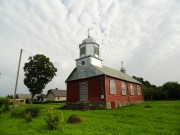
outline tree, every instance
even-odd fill
[[[168,99],[180,99],[180,84],[179,84],[176,82],[167,82],[162,86],[162,90],[163,90],[165,94],[165,98]]]
[[[40,94],[47,84],[52,80],[54,76],[56,76],[57,69],[54,66],[52,62],[50,62],[49,58],[41,54],[38,54],[32,57],[29,57],[29,62],[25,63],[24,68],[24,69],[25,74],[24,83],[28,88],[31,94],[32,94],[31,101],[32,103],[32,100],[35,95],[36,94]]]

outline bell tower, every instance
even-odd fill
[[[96,40],[93,40],[89,34],[89,28],[88,31],[88,37],[81,42],[83,43],[79,44],[79,46],[80,58],[78,59],[76,59],[76,67],[83,67],[81,66],[87,67],[91,65],[93,65],[97,66],[102,67],[102,60],[100,59],[99,50],[99,46],[101,46],[94,41]]]

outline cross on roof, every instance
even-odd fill
[[[90,31],[88,28],[88,37],[90,37],[89,31]]]
[[[123,61],[121,61],[122,66],[123,68]]]

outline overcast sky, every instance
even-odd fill
[[[121,66],[121,61],[124,61],[124,66],[128,75],[142,77],[147,80],[152,84],[159,86],[163,85],[166,81],[176,81],[180,84],[180,0],[105,0],[47,0],[0,0],[0,74],[0,96],[4,96],[8,94],[13,94],[15,85],[20,49],[23,48],[22,60],[17,93],[29,93],[27,87],[23,85],[24,74],[23,69],[24,63],[28,61],[28,57],[37,54],[43,54],[50,58],[50,59],[58,70],[57,75],[44,89],[44,94],[49,89],[57,88],[66,89],[65,81],[75,66],[75,59],[79,58],[79,45],[83,39],[87,38],[87,30],[90,29],[90,35],[96,42],[100,44],[100,55],[103,60],[103,65],[105,65],[115,69],[120,70]]]

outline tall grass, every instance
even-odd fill
[[[38,117],[34,119],[31,123],[25,123],[24,119],[16,118],[11,118],[11,112],[4,113],[3,115],[0,115],[0,135],[30,135],[34,134],[39,135],[53,135],[57,134],[72,135],[112,135],[156,135],[180,135],[180,101],[157,101],[155,102],[146,102],[142,104],[138,104],[112,110],[94,110],[86,111],[62,110],[64,115],[64,119],[65,121],[62,129],[58,129],[54,131],[48,130],[46,123],[44,119],[45,111],[48,107],[52,107],[56,108],[56,111],[60,111],[57,109],[63,104],[46,104],[22,105],[16,106],[15,110],[24,110],[29,107],[37,107],[41,109],[41,111]],[[66,122],[71,114],[76,114],[80,116],[82,120],[82,122],[78,124],[67,124]]]

